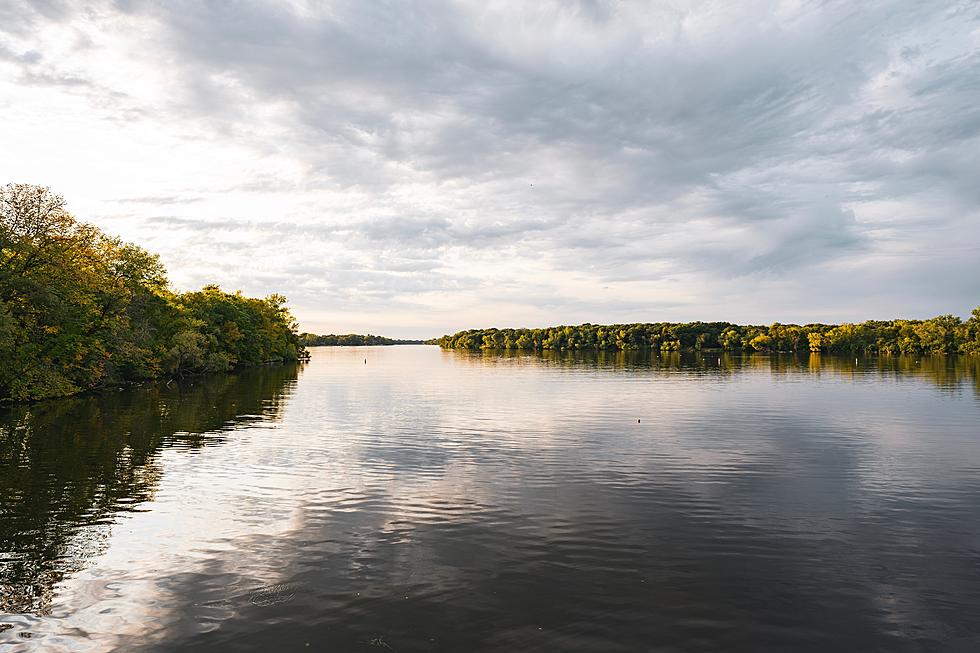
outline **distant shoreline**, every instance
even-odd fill
[[[728,322],[654,323],[560,325],[536,329],[472,329],[441,337],[431,342],[445,349],[482,350],[582,350],[605,351],[641,350],[678,351],[732,351],[774,353],[805,352],[847,354],[913,355],[936,354],[980,354],[980,306],[965,320],[949,314],[925,320],[868,321],[855,324],[806,324],[740,325]]]
[[[397,345],[436,344],[432,341],[408,339],[396,339],[370,334],[325,334],[321,335],[309,333],[301,333],[299,337],[303,347],[330,346],[360,346]]]
[[[426,341],[397,341],[399,342],[366,344],[313,344],[304,346],[308,349],[319,347],[376,347],[380,346],[384,347],[389,346],[405,346],[424,345],[435,346],[434,343]]]

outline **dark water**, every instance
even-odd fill
[[[840,359],[692,356],[501,356],[445,352],[430,347],[320,348],[305,367],[268,367],[234,376],[2,409],[0,418],[0,651],[980,651],[980,362],[969,359]]]

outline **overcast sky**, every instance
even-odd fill
[[[639,2],[604,0],[513,2],[276,2],[0,1],[0,181],[44,184],[64,195],[76,216],[160,253],[176,288],[189,289],[211,282],[256,295],[286,294],[304,330],[428,337],[469,327],[661,320],[836,321],[967,313],[980,303],[980,2]]]

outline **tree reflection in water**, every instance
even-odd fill
[[[222,443],[230,430],[280,418],[300,368],[295,363],[247,369],[237,373],[196,378],[181,383],[159,384],[105,394],[94,394],[0,409],[0,612],[39,614],[49,613],[57,584],[107,548],[111,526],[119,513],[141,510],[144,503],[151,500],[161,477],[160,452],[167,447],[193,449]]]
[[[818,354],[744,354],[706,350],[702,351],[664,352],[645,350],[617,351],[569,351],[547,350],[532,352],[513,350],[449,350],[443,355],[478,364],[519,364],[523,361],[537,365],[543,362],[556,366],[577,367],[588,365],[604,368],[642,369],[649,368],[653,371],[722,375],[769,370],[774,375],[809,374],[830,374],[858,379],[869,375],[900,380],[925,379],[946,390],[954,390],[969,384],[980,397],[980,356],[961,355],[899,356],[878,356],[858,357]]]

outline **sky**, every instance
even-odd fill
[[[980,303],[980,5],[976,2],[789,2],[473,1],[106,1],[8,0],[0,3],[0,181],[45,185],[63,196],[75,216],[160,254],[175,289],[195,289],[209,282],[252,295],[285,294],[302,330],[324,333],[368,332],[396,337],[431,337],[466,328],[639,321],[834,322],[968,313]]]

